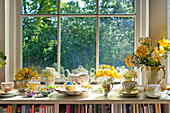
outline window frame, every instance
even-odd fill
[[[58,14],[22,14],[22,0],[17,0],[9,3],[11,6],[12,7],[8,10],[14,15],[14,24],[16,21],[16,23],[11,31],[14,31],[15,33],[13,37],[11,34],[10,38],[12,39],[12,38],[16,41],[11,42],[10,40],[6,41],[11,43],[6,44],[10,47],[8,48],[13,50],[9,51],[8,52],[7,56],[9,56],[9,60],[10,62],[11,63],[7,64],[8,69],[7,67],[6,71],[7,72],[6,75],[7,81],[12,81],[14,78],[15,73],[20,69],[22,68],[22,17],[57,17],[58,19],[58,31],[57,42],[58,40],[57,49],[57,63],[58,67],[57,71],[60,72],[60,60],[61,40],[61,34],[60,17],[96,17],[96,69],[100,68],[99,67],[99,18],[102,17],[133,17],[135,18],[135,22],[134,45],[134,52],[139,44],[138,41],[139,37],[146,36],[146,32],[143,32],[147,30],[146,27],[146,20],[145,18],[146,16],[143,17],[143,15],[146,15],[146,5],[144,8],[143,3],[145,3],[149,0],[135,0],[135,13],[133,14],[99,14],[99,0],[96,0],[96,6],[97,4],[96,10],[96,14],[60,14],[60,0],[58,0]],[[140,84],[141,82],[142,81],[137,82]],[[138,78],[141,79],[141,76]],[[142,74],[140,73],[139,73],[140,75]],[[142,16],[141,15],[142,12]]]

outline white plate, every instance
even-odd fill
[[[82,94],[82,90],[78,91],[68,91],[59,89],[55,89],[56,92],[57,90],[57,92],[62,94],[71,95],[75,96],[80,95]]]
[[[158,98],[162,96],[162,92],[160,92],[155,95],[151,95],[146,92],[144,92],[145,96],[151,98]]]

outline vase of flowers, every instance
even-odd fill
[[[51,86],[53,86],[55,82],[55,79],[60,77],[59,76],[59,75],[54,68],[48,67],[47,67],[43,70],[42,71],[42,72],[40,76],[41,76],[41,81],[45,83],[48,88],[49,84]]]
[[[141,45],[137,48],[136,52],[131,55],[127,56],[125,60],[126,65],[130,67],[141,67],[143,69],[145,66],[145,87],[148,84],[160,84],[163,79],[165,78],[165,74],[164,65],[163,66],[162,61],[166,59],[168,57],[168,53],[170,50],[170,41],[164,38],[160,39],[162,40],[156,41],[156,46],[153,46],[153,45],[150,38],[140,38],[139,41]],[[162,69],[164,73],[162,79],[158,79],[160,78],[158,74],[158,73],[160,69]]]
[[[27,85],[29,81],[34,80],[32,81],[37,81],[39,77],[39,74],[37,72],[33,72],[32,70],[25,67],[22,69],[21,69],[16,73],[15,78],[15,82],[17,82],[21,85],[17,88],[20,89],[24,89],[29,87]]]
[[[95,78],[99,80],[98,81],[102,82],[101,83],[101,87],[104,95],[107,96],[107,95],[111,90],[111,83],[113,83],[113,80],[118,78],[119,76],[117,72],[114,67],[115,66],[105,65],[100,65],[98,71],[96,71]]]
[[[137,77],[137,72],[133,69],[127,69],[122,73],[121,74],[122,78],[124,78],[124,81],[135,81],[138,76]]]

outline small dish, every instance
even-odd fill
[[[25,95],[29,97],[31,97],[37,93],[33,91],[34,92],[25,92]]]
[[[156,95],[152,95],[146,92],[144,92],[144,95],[149,98],[158,98],[162,96],[162,92],[158,92]]]
[[[43,87],[39,89],[42,95],[46,97],[52,92],[53,92],[53,89],[45,88],[47,87]]]
[[[120,90],[119,93],[120,96],[127,97],[134,97],[138,95],[139,93],[139,91],[137,90],[132,90],[131,93],[128,93],[124,90]]]

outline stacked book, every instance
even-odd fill
[[[111,105],[109,104],[70,104],[66,105],[60,105],[60,113],[111,113]],[[65,106],[65,109],[63,109],[63,106]]]
[[[164,113],[163,110],[163,104],[112,104],[111,107],[112,113]]]
[[[0,108],[0,113],[55,113],[54,105],[18,105],[14,104],[12,105],[1,105]]]

